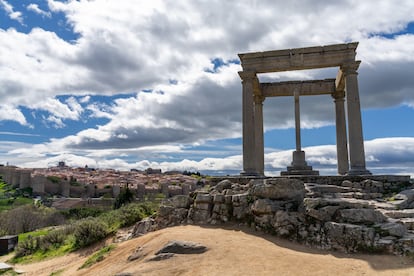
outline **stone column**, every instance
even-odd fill
[[[340,91],[331,96],[334,98],[335,105],[336,125],[336,134],[337,156],[338,174],[345,175],[349,170],[348,150],[347,143],[347,132],[346,127],[345,108],[344,103],[345,91]]]
[[[255,130],[255,143],[256,149],[255,147],[256,165],[257,173],[262,176],[264,176],[264,146],[263,123],[263,101],[266,99],[262,96],[258,95],[254,96],[254,108]]]
[[[258,175],[256,167],[256,160],[254,152],[256,148],[255,144],[254,111],[254,81],[256,81],[256,73],[251,71],[242,71],[238,73],[242,80],[242,116],[243,138],[243,171],[240,173],[243,175],[250,176],[254,176]]]
[[[293,152],[292,157],[292,163],[291,163],[294,169],[303,171],[309,169],[309,168],[306,161],[305,160],[305,152],[301,150],[301,134],[300,113],[300,108],[299,93],[298,89],[294,89],[294,102],[295,122],[295,126],[296,146],[296,150]]]
[[[301,151],[301,135],[300,116],[300,106],[299,97],[299,93],[295,88],[294,95],[294,103],[295,121],[295,125],[296,143],[296,151],[299,152]]]
[[[345,75],[346,98],[347,104],[348,126],[349,155],[350,163],[350,169],[348,173],[350,175],[364,175],[371,174],[367,169],[366,171],[364,145],[362,127],[361,113],[359,95],[357,72],[360,61],[350,63],[348,64],[344,64],[341,68]]]

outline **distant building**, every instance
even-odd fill
[[[58,163],[58,167],[62,168],[65,167],[66,167],[66,165],[64,161],[59,161]]]
[[[160,174],[162,173],[161,169],[157,169],[147,168],[145,171],[146,174]]]

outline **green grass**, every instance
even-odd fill
[[[79,223],[83,222],[88,223],[97,223],[104,227],[104,238],[116,232],[119,228],[132,225],[143,218],[153,214],[158,206],[156,203],[141,203],[139,204],[130,204],[123,206],[119,209],[105,212],[94,218],[91,217],[82,219],[72,225],[74,229],[66,231],[62,228],[64,235],[62,242],[54,243],[47,247],[41,246],[44,242],[48,240],[49,232],[61,230],[54,227],[50,227],[22,234],[19,235],[19,242],[23,246],[21,250],[33,250],[31,255],[22,255],[19,257],[14,257],[10,262],[17,263],[26,263],[43,260],[49,258],[57,256],[61,256],[69,252],[72,252],[84,246],[89,245],[89,243],[79,244],[82,241],[89,238],[90,235],[95,234],[96,236],[96,232],[79,232],[81,228]],[[39,243],[35,242],[33,248],[28,237],[35,238],[40,237],[40,246]],[[104,257],[99,255],[94,257],[95,262]],[[101,252],[102,255],[108,251],[108,252],[112,249],[106,249]],[[27,247],[22,243],[28,240]],[[96,240],[92,240],[94,243]]]
[[[47,234],[51,229],[50,227],[42,229],[41,229],[30,232],[23,233],[18,235],[18,239],[20,243],[21,242],[26,241],[29,236],[34,237],[42,236]]]
[[[17,196],[8,198],[4,198],[7,191],[11,194],[16,194],[16,189],[12,189],[9,185],[1,181],[0,182],[0,212],[7,210],[10,210],[16,207],[28,204],[32,204],[33,203],[33,199],[28,198],[21,196]]]
[[[50,258],[61,256],[62,256],[70,252],[72,252],[76,249],[75,245],[75,241],[73,237],[73,235],[69,235],[66,240],[64,244],[58,247],[53,246],[49,248],[46,251],[42,250],[38,250],[33,254],[27,256],[19,257],[14,257],[8,262],[15,264],[23,264],[35,262],[44,260]],[[42,231],[33,231],[35,232],[30,232],[38,236],[41,236],[41,232],[44,232]],[[20,242],[20,237],[19,240]]]
[[[111,244],[113,245],[106,246],[101,249],[86,260],[85,262],[79,269],[87,268],[98,262],[99,262],[105,259],[105,258],[115,247],[115,245]]]
[[[48,276],[59,276],[64,274],[62,274],[64,271],[64,269],[60,269],[58,270],[53,272]]]
[[[0,199],[0,212],[8,210],[10,210],[19,206],[20,206],[33,203],[33,199],[22,197],[16,197],[18,198]]]

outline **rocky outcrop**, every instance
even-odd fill
[[[399,183],[395,185],[374,180],[366,179],[359,182],[345,180],[337,185],[327,184],[305,183],[297,179],[281,178],[253,179],[248,182],[234,183],[229,180],[222,180],[209,190],[196,191],[187,196],[178,196],[164,201],[154,222],[157,228],[183,224],[221,224],[229,222],[245,224],[258,230],[268,232],[315,247],[348,252],[368,251],[385,252],[400,254],[414,251],[414,208],[414,190],[406,184],[407,188],[391,197],[389,193],[405,187]]]

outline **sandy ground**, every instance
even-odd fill
[[[78,252],[36,263],[16,266],[16,268],[25,271],[24,275],[50,275],[55,271],[54,275],[114,275],[122,272],[134,275],[414,275],[414,262],[412,258],[384,255],[353,255],[317,250],[312,249],[271,236],[246,229],[233,230],[229,229],[194,226],[179,226],[150,233],[144,236],[120,243],[105,259],[89,268],[78,270],[90,254],[101,245]],[[182,240],[198,242],[208,247],[208,251],[202,254],[190,255],[176,255],[170,259],[159,261],[146,261],[158,250],[170,240]],[[147,254],[144,258],[133,261],[126,260],[138,247],[143,247],[143,251]]]

